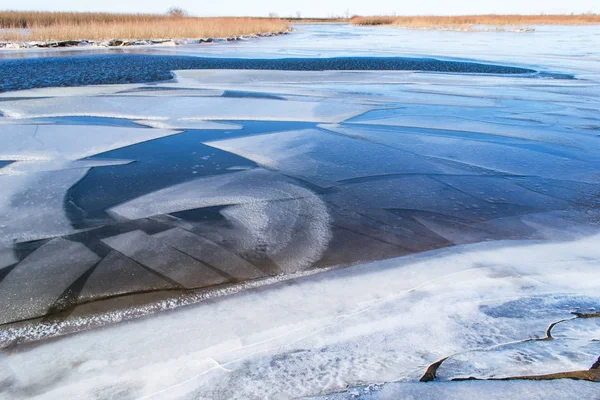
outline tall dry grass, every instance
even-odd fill
[[[475,15],[453,16],[369,16],[365,17],[357,16],[352,18],[350,23],[354,25],[396,25],[406,27],[422,28],[451,27],[461,27],[477,25],[507,26],[510,25],[518,26],[527,25],[579,25],[600,24],[600,15],[594,14],[578,14],[576,15]]]
[[[227,17],[209,18],[170,16],[147,14],[76,13],[60,12],[30,12],[0,11],[0,40],[9,41],[42,41],[127,39],[131,40],[158,39],[172,39],[218,37],[229,37],[254,34],[278,33],[288,30],[290,26],[288,22],[280,19]]]

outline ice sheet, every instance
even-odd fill
[[[363,382],[382,383],[386,381],[417,380],[430,363],[452,354],[541,336],[556,318],[568,318],[574,309],[600,303],[594,278],[600,259],[599,236],[566,243],[535,244],[524,242],[467,246],[452,250],[352,267],[236,295],[130,323],[85,333],[5,355],[14,383],[4,390],[7,395],[17,396],[34,383],[45,397],[60,397],[68,393],[126,393],[135,397],[162,398],[261,399],[267,397],[295,398],[338,391]],[[532,310],[526,302],[521,305],[514,300],[526,300],[535,295],[564,300],[538,303]],[[565,342],[570,352],[586,354],[575,342]],[[496,373],[508,372],[509,365],[498,362]],[[557,368],[573,366],[565,358]],[[507,312],[521,312],[511,319]],[[142,351],[149,348],[158,349],[152,352]]]
[[[142,142],[176,134],[176,131],[160,129],[142,129],[118,127],[53,125],[3,125],[0,134],[3,146],[0,150],[0,160],[39,160],[43,161],[51,159],[74,160],[86,157]]]
[[[0,111],[10,118],[36,118],[66,116],[90,116],[120,118],[136,120],[154,120],[161,121],[167,119],[195,118],[200,120],[258,120],[340,122],[369,110],[367,107],[347,101],[331,100],[315,102],[244,98],[170,97],[123,97],[84,97],[78,98],[62,97],[0,102]]]
[[[0,300],[3,305],[3,311],[0,315],[0,325],[8,322],[42,316],[55,304],[71,284],[99,260],[98,256],[81,244],[58,238],[45,244],[31,254],[15,268],[10,271],[0,282]]]
[[[189,118],[184,118],[182,119],[169,119],[157,121],[158,120],[138,120],[132,121],[138,124],[148,126],[157,129],[177,129],[182,130],[195,129],[218,130],[235,130],[242,129],[241,125],[201,120],[196,120]]]
[[[287,175],[294,176],[320,186],[333,186],[339,181],[356,178],[390,174],[434,174],[459,172],[468,173],[464,170],[424,159],[415,155],[374,144],[314,129],[291,131],[219,141],[207,142],[210,146],[245,157],[267,168],[278,170]],[[374,163],[375,158],[378,162]]]
[[[7,244],[15,242],[34,240],[69,234],[76,231],[67,217],[64,210],[65,192],[85,176],[88,170],[84,169],[66,169],[49,172],[36,172],[25,175],[0,175],[0,184],[4,188],[0,194],[0,224],[3,228],[0,234],[0,243]]]
[[[311,267],[349,264],[455,244],[527,237],[569,242],[521,242],[487,243],[352,267],[245,291],[264,282],[254,281],[218,293],[239,293],[155,316],[30,346],[17,345],[1,354],[0,398],[61,398],[80,397],[231,399],[296,398],[343,390],[350,386],[401,380],[377,390],[357,387],[342,395],[372,398],[564,398],[596,396],[597,386],[582,382],[511,382],[415,383],[432,363],[444,357],[465,362],[445,365],[461,375],[502,376],[518,373],[542,373],[589,367],[597,356],[597,320],[585,321],[585,325],[558,324],[554,343],[516,342],[543,337],[549,325],[578,311],[598,309],[599,236],[581,237],[598,233],[598,96],[600,35],[595,27],[538,27],[535,34],[421,31],[336,25],[300,27],[294,35],[218,46],[200,45],[147,50],[158,53],[248,57],[363,55],[429,55],[488,60],[577,76],[575,81],[555,79],[397,72],[184,71],[165,84],[45,89],[0,96],[0,137],[17,117],[21,125],[75,123],[85,126],[39,128],[49,152],[43,152],[27,127],[0,150],[7,165],[0,169],[0,229],[5,245],[75,232],[72,222],[65,214],[66,193],[91,167],[113,166],[104,187],[133,189],[118,170],[137,157],[80,159],[86,155],[111,149],[116,139],[149,140],[159,126],[181,129],[225,128],[211,135],[212,145],[252,159],[271,170],[235,170],[241,163],[217,165],[229,174],[199,179],[180,173],[175,182],[158,182],[142,196],[113,207],[111,225],[101,229],[109,243],[145,265],[86,240],[82,232],[55,252],[46,248],[57,241],[24,244],[0,253],[0,285],[9,284],[23,266],[51,263],[55,267],[77,264],[68,275],[35,270],[36,285],[53,285],[32,296],[21,283],[8,294],[21,296],[32,317],[74,294],[81,267],[104,256],[82,288],[81,301],[146,289],[180,287],[196,276],[190,266],[220,269],[226,279],[253,278],[263,261],[277,267],[262,274],[292,273]],[[33,325],[5,326],[0,332],[2,345],[109,324],[181,305],[179,297],[144,305],[122,298],[113,312],[91,303],[92,316],[77,308],[69,317]],[[340,124],[301,131],[289,124],[273,135],[273,127],[249,126],[244,119],[307,121]],[[129,122],[114,117],[127,117],[156,128],[120,129]],[[168,181],[166,164],[148,162],[150,175],[153,167]],[[218,134],[241,126],[238,139],[223,139]],[[54,115],[97,115],[110,119],[58,118]],[[173,260],[186,260],[182,268],[168,270]],[[174,151],[172,166],[187,168]],[[103,131],[86,125],[114,123]],[[98,132],[92,140],[75,132]],[[439,369],[443,380],[456,375]],[[191,218],[206,213],[213,219]]]
[[[173,284],[186,288],[195,288],[216,285],[226,282],[227,278],[206,265],[141,231],[134,231],[103,239],[102,241],[117,251],[129,257],[139,263],[154,271],[162,277],[166,278]]]

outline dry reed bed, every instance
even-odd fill
[[[51,12],[9,12],[0,12],[0,41],[56,41],[73,40],[77,41],[121,39],[136,40],[161,39],[206,38],[224,38],[258,34],[281,33],[289,30],[290,26],[288,22],[280,19],[224,17],[213,18],[181,17],[144,14],[77,13]]]
[[[354,25],[366,26],[381,25],[392,25],[413,28],[418,28],[468,30],[470,27],[479,25],[500,27],[511,26],[538,25],[581,25],[600,24],[600,15],[594,14],[580,14],[576,15],[476,15],[454,16],[371,16],[363,17],[357,16],[352,18],[350,23]]]

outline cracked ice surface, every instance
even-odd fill
[[[268,397],[294,398],[325,393],[366,382],[407,381],[418,379],[428,364],[450,354],[467,355],[472,351],[543,336],[548,324],[568,317],[576,304],[598,309],[600,305],[596,282],[587,278],[596,272],[600,254],[596,236],[572,242],[544,244],[526,243],[475,245],[352,267],[246,292],[131,323],[85,333],[5,355],[3,360],[12,374],[4,393],[17,399],[34,385],[49,398],[59,398],[69,393],[128,393],[131,397],[154,396],[162,398],[258,399]],[[574,321],[557,329],[557,337],[568,357],[554,357],[552,370],[583,366],[597,335],[597,325],[591,321],[576,329]],[[503,376],[514,371],[515,360],[492,357],[494,374]],[[583,347],[576,346],[582,341],[589,343]],[[147,353],[148,348],[160,349]]]
[[[526,341],[544,337],[549,324],[572,317],[571,311],[598,311],[600,156],[598,33],[588,28],[542,28],[533,35],[421,31],[313,25],[283,38],[223,46],[185,46],[152,52],[258,58],[336,55],[440,55],[489,60],[541,70],[547,76],[521,77],[423,73],[404,71],[176,71],[176,79],[162,83],[38,89],[0,94],[0,295],[6,304],[0,335],[2,345],[26,342],[105,325],[211,298],[203,303],[124,324],[5,351],[0,359],[0,398],[126,397],[254,399],[314,396],[356,385],[401,380],[400,386],[387,385],[380,394],[449,398],[482,397],[481,391],[505,391],[520,399],[551,392],[553,398],[567,398],[575,390],[585,399],[595,389],[585,383],[455,383],[438,382],[418,388],[416,382],[433,362],[450,357],[439,369],[439,381],[472,375],[481,378],[587,369],[598,355],[598,320],[573,320],[553,328],[554,341]],[[183,287],[200,289],[188,301],[175,293]],[[547,79],[552,72],[575,74],[575,80]],[[402,258],[398,256],[458,245],[462,246]],[[519,239],[553,240],[544,245]],[[512,242],[469,244],[508,239]],[[216,299],[216,293],[238,293]],[[42,317],[27,323],[13,321]]]

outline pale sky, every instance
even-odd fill
[[[143,12],[152,13],[162,13],[171,6],[179,6],[196,16],[234,15],[265,16],[273,12],[285,17],[295,15],[299,11],[303,16],[326,17],[336,15],[344,15],[347,11],[351,14],[365,15],[386,14],[409,15],[432,15],[510,13],[526,14],[553,13],[578,13],[589,12],[600,13],[600,0],[443,0],[414,0],[410,1],[388,0],[300,0],[296,1],[282,0],[223,0],[219,1],[193,0],[136,0],[132,1],[116,0],[1,0],[0,9],[75,11]]]

